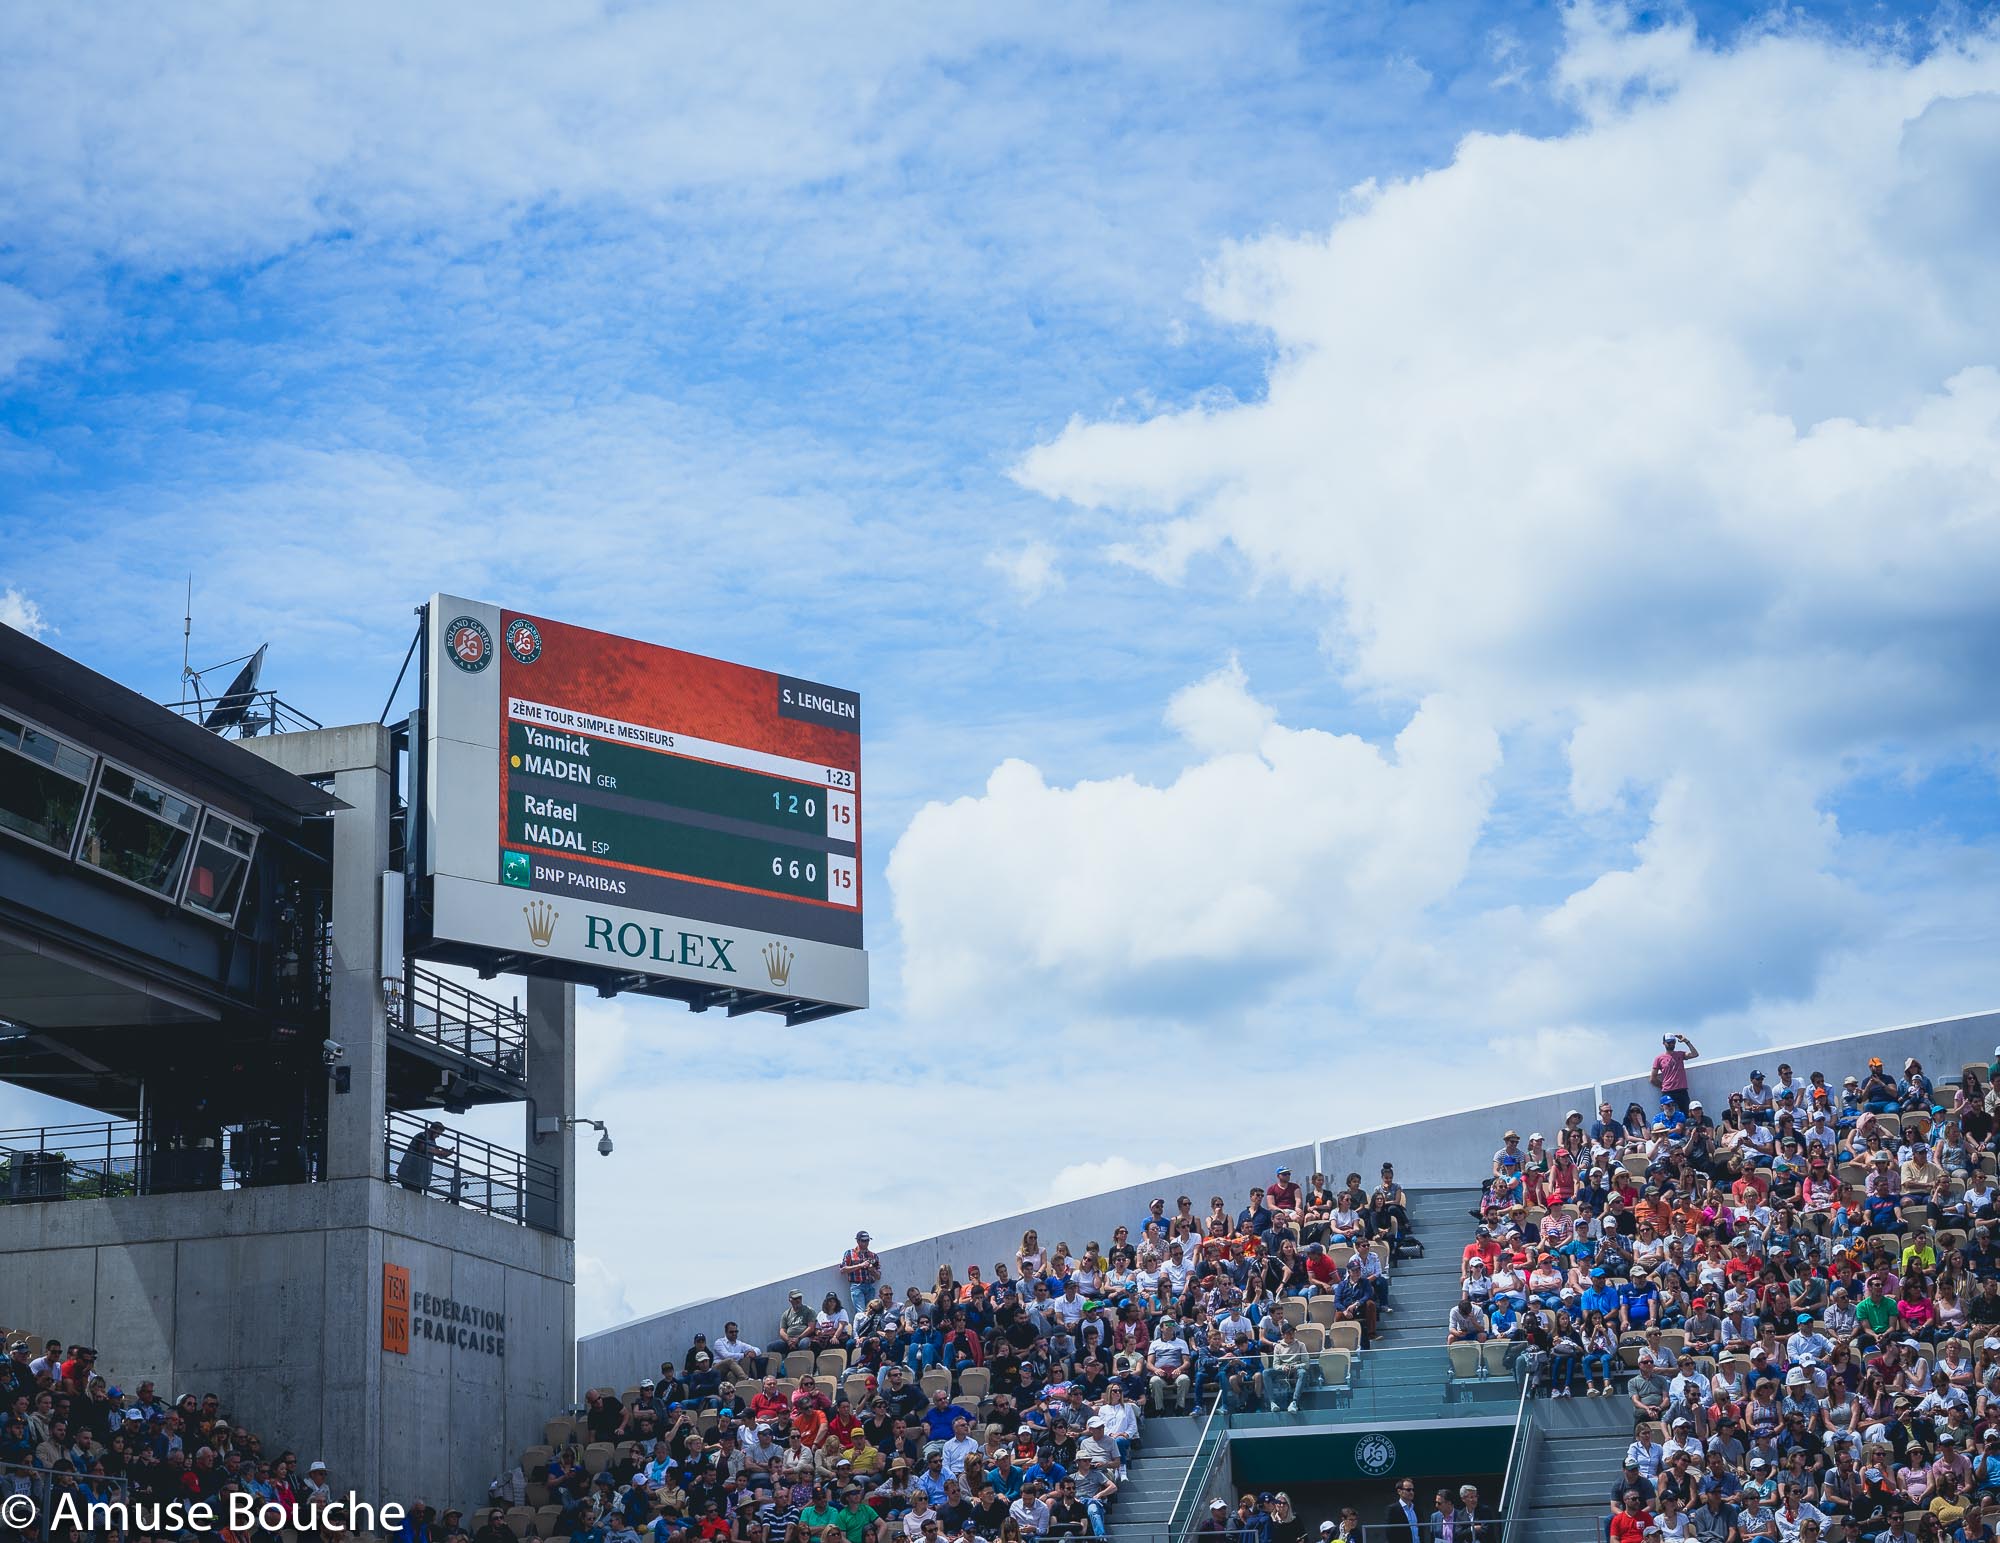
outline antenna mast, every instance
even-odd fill
[[[191,630],[191,588],[192,582],[190,573],[187,580],[186,608],[184,612],[184,632],[183,663],[180,682],[181,688],[180,700],[184,706],[188,697],[186,690],[189,678],[189,665]]]

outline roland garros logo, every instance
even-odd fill
[[[469,616],[458,616],[449,623],[445,635],[446,652],[456,666],[469,673],[476,673],[486,668],[493,656],[493,640],[487,627],[477,619]]]

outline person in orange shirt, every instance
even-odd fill
[[[1482,1225],[1477,1228],[1474,1241],[1466,1246],[1462,1252],[1462,1266],[1476,1256],[1484,1262],[1490,1275],[1498,1261],[1500,1249],[1489,1227]]]
[[[817,1450],[830,1434],[830,1420],[828,1414],[816,1404],[809,1403],[802,1406],[795,1403],[792,1417],[791,1430],[808,1450]]]

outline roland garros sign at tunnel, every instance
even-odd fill
[[[433,942],[536,962],[537,971],[602,981],[605,973],[660,978],[845,1009],[866,1006],[860,823],[860,700],[850,691],[443,594],[432,598],[428,631],[425,799]]]

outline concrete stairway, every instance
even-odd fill
[[[1609,1496],[1631,1437],[1628,1401],[1622,1398],[1597,1399],[1577,1398],[1561,1400],[1536,1400],[1539,1448],[1531,1459],[1528,1493],[1514,1509],[1518,1519],[1515,1529],[1539,1543],[1601,1543],[1610,1509]]]
[[[1121,1483],[1109,1518],[1108,1537],[1120,1543],[1135,1543],[1165,1535],[1172,1508],[1194,1458],[1203,1423],[1201,1416],[1162,1417],[1149,1415],[1144,1418],[1141,1432],[1142,1442],[1127,1479]]]
[[[1390,1290],[1392,1312],[1382,1317],[1375,1347],[1383,1350],[1420,1346],[1437,1347],[1442,1362],[1447,1314],[1458,1297],[1461,1253],[1475,1225],[1468,1213],[1478,1201],[1478,1189],[1410,1192],[1410,1220],[1426,1251],[1423,1258],[1409,1258],[1393,1269]]]

